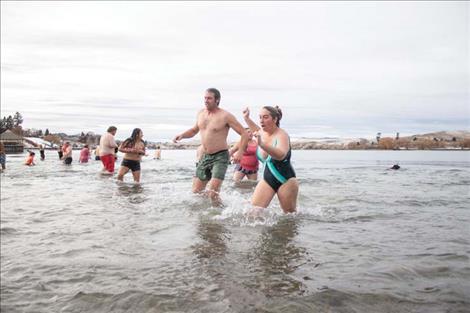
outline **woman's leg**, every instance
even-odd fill
[[[123,181],[123,178],[125,174],[129,171],[129,168],[124,166],[121,166],[118,173],[117,178],[118,180]]]
[[[297,198],[298,194],[299,187],[298,182],[296,178],[291,178],[279,188],[277,193],[278,197],[281,207],[285,213],[291,213],[296,211]]]
[[[260,207],[267,208],[275,194],[274,190],[270,187],[266,181],[262,180],[257,184],[254,193],[252,197],[252,205],[256,207]]]
[[[236,170],[233,175],[233,180],[236,182],[240,182],[243,178],[246,175],[240,171]]]
[[[252,174],[248,174],[247,176],[247,179],[252,180],[257,180],[258,176],[258,174],[256,173]]]
[[[138,171],[133,171],[132,174],[134,179],[134,183],[135,182],[139,183],[140,181],[140,175],[141,171],[140,170]]]

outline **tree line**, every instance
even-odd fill
[[[70,136],[66,134],[52,134],[47,127],[45,131],[34,129],[23,129],[22,125],[23,121],[23,117],[20,112],[16,112],[14,115],[4,116],[0,121],[0,133],[10,130],[14,133],[21,136],[28,137],[39,137],[45,140],[56,144],[60,144],[64,140],[70,140],[77,141],[81,143],[95,144],[99,142],[100,136],[95,134],[92,132],[88,132]]]
[[[13,116],[9,115],[8,117],[4,116],[0,122],[0,133],[2,133],[7,130],[10,130],[19,135],[22,135],[22,129],[21,125],[23,122],[23,118],[21,114],[22,113],[16,112]]]

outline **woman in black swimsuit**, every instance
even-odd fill
[[[125,153],[121,166],[118,173],[117,179],[122,181],[125,174],[130,170],[132,173],[135,182],[140,182],[140,177],[141,169],[140,165],[142,156],[145,155],[145,146],[143,140],[143,133],[140,128],[135,128],[132,133],[130,138],[126,139],[119,147],[119,151]]]
[[[277,194],[281,207],[285,213],[295,212],[299,187],[295,172],[290,163],[291,152],[289,136],[286,131],[280,128],[280,121],[282,117],[282,113],[279,107],[266,106],[261,109],[260,116],[260,122],[261,128],[252,121],[249,116],[249,110],[247,107],[243,112],[245,121],[253,132],[258,142],[258,149],[257,153],[258,159],[265,164],[263,175],[263,179],[256,186],[252,199],[252,206],[266,208],[270,203],[275,194]]]

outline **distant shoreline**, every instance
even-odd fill
[[[308,138],[296,138],[291,140],[291,148],[294,150],[383,150],[406,151],[424,150],[441,151],[461,151],[470,150],[470,131],[461,131],[445,131],[402,137],[397,134],[395,137],[381,137],[379,132],[376,138],[348,138],[330,137]],[[93,150],[98,144],[100,136],[96,134],[78,135],[55,134],[42,137],[34,137],[24,138],[25,149],[37,149],[39,144],[43,144],[47,150],[56,149],[58,145],[66,141],[70,142],[74,149],[80,149],[87,143]],[[199,139],[192,139],[176,143],[169,141],[147,142],[147,149],[154,149],[158,146],[166,150],[194,150],[201,144]],[[228,145],[231,146],[236,142],[229,142]]]

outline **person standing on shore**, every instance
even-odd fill
[[[133,176],[134,182],[139,183],[140,181],[140,177],[141,169],[140,165],[142,156],[145,155],[145,146],[143,140],[143,133],[140,128],[135,128],[132,133],[130,138],[126,139],[119,147],[119,151],[125,153],[118,174],[117,179],[122,181],[125,174],[130,170],[131,170]]]
[[[110,126],[107,131],[107,133],[101,136],[100,141],[99,149],[100,153],[100,158],[102,162],[104,167],[102,171],[103,173],[114,174],[115,158],[115,149],[118,147],[115,141],[114,137],[118,129],[114,126]]]
[[[243,112],[245,122],[247,123],[257,139],[258,145],[257,156],[259,160],[265,164],[263,175],[263,179],[256,186],[252,199],[252,205],[256,208],[267,208],[275,194],[277,194],[281,207],[285,213],[295,212],[299,187],[295,172],[290,162],[291,154],[290,139],[288,133],[280,127],[280,121],[282,117],[282,113],[279,107],[263,106],[259,116],[261,127],[257,126],[249,117],[249,110],[247,107]]]
[[[3,143],[4,142],[0,142],[0,158],[1,172],[3,172],[6,168],[6,154],[5,147]]]
[[[185,138],[193,138],[200,130],[201,134],[201,143],[203,147],[203,155],[197,166],[196,172],[196,176],[193,180],[192,192],[199,193],[205,189],[207,184],[209,184],[208,196],[217,204],[221,202],[218,194],[224,179],[229,162],[229,157],[227,141],[228,133],[231,128],[241,136],[240,145],[240,150],[234,154],[234,161],[239,162],[248,142],[248,135],[243,127],[232,114],[224,110],[219,107],[221,96],[219,91],[213,87],[206,90],[204,98],[205,102],[205,108],[198,112],[196,123],[193,127],[176,136],[173,140],[176,143]]]
[[[72,147],[70,144],[70,142],[66,142],[62,148],[63,152],[63,154],[62,159],[64,160],[64,164],[69,165],[72,163]]]

